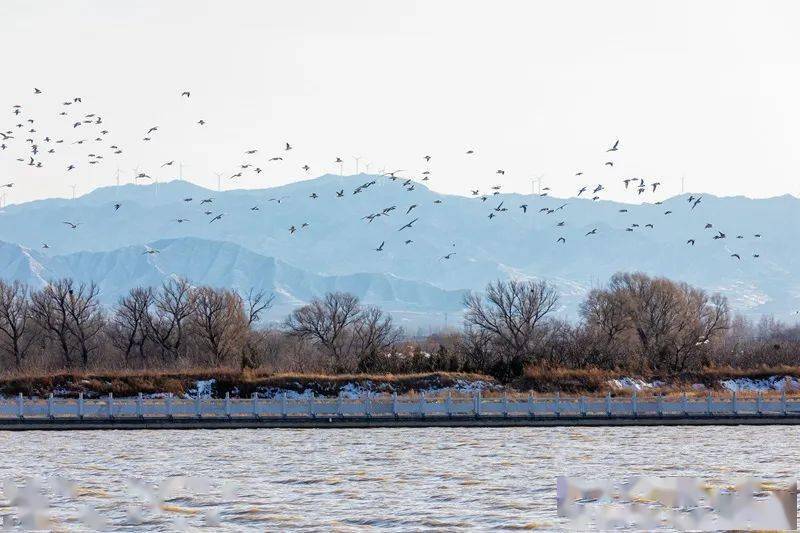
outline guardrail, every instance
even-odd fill
[[[525,399],[504,397],[487,399],[477,393],[470,397],[454,397],[448,393],[446,397],[428,400],[423,393],[416,398],[367,394],[357,399],[317,397],[290,399],[285,394],[273,399],[260,398],[255,395],[249,399],[232,398],[228,395],[221,399],[203,398],[177,398],[170,394],[158,399],[146,398],[140,395],[134,398],[114,398],[112,394],[98,399],[49,397],[44,399],[19,397],[0,400],[0,419],[37,420],[45,419],[74,420],[205,418],[251,419],[288,419],[393,417],[397,418],[454,417],[541,417],[545,418],[574,417],[637,417],[682,416],[686,417],[782,415],[800,415],[800,399],[787,400],[784,392],[779,399],[764,399],[760,393],[753,399],[741,399],[733,392],[729,398],[708,397],[701,399],[651,397],[639,398],[635,393],[629,398],[595,397],[563,398],[559,395],[543,398],[530,395]]]

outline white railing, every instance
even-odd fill
[[[140,396],[133,398],[115,398],[111,395],[98,399],[85,399],[82,394],[77,398],[26,398],[21,395],[11,399],[0,399],[0,419],[43,419],[173,418],[212,417],[240,418],[393,417],[439,417],[466,416],[543,417],[686,416],[690,417],[776,415],[800,414],[800,399],[788,400],[784,392],[779,399],[764,399],[760,393],[755,398],[741,399],[734,393],[724,399],[710,395],[702,399],[649,397],[639,398],[635,393],[629,398],[595,397],[535,397],[531,395],[524,399],[504,397],[487,399],[477,393],[470,397],[454,397],[449,393],[443,398],[427,399],[423,393],[417,397],[404,397],[367,394],[357,399],[317,397],[289,400],[285,394],[273,399],[258,398],[255,394],[251,399],[230,398],[228,394],[222,399],[200,398],[177,398],[169,394],[157,399]]]

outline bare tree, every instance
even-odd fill
[[[487,332],[491,336],[492,349],[500,356],[503,369],[499,370],[506,377],[521,370],[523,363],[533,355],[536,343],[540,338],[540,326],[543,320],[556,308],[558,301],[557,291],[545,281],[498,281],[487,286],[485,295],[470,293],[465,296],[465,324],[467,329],[478,329]]]
[[[314,345],[322,349],[330,360],[331,366],[336,372],[344,369],[344,356],[346,352],[345,348],[349,329],[361,316],[361,308],[357,297],[347,293],[335,292],[328,293],[321,299],[314,299],[308,304],[293,311],[285,321],[284,325],[290,335],[306,340],[310,340]]]
[[[260,320],[261,314],[271,308],[275,298],[274,294],[267,295],[263,290],[256,290],[252,287],[248,292],[247,297],[245,298],[247,321],[248,319],[248,326],[251,327]]]
[[[201,287],[193,290],[193,312],[190,319],[191,330],[198,338],[201,344],[209,351],[214,365],[222,365],[228,362],[234,354],[240,351],[243,344],[245,335],[249,329],[250,323],[244,309],[244,302],[238,294],[226,289],[217,289],[210,287]]]
[[[30,328],[31,316],[28,295],[29,290],[26,284],[16,281],[10,284],[0,281],[0,348],[13,358],[15,366],[19,369],[36,337],[31,334]]]
[[[50,335],[57,344],[66,367],[71,368],[73,363],[72,359],[73,341],[69,327],[70,314],[69,307],[69,297],[72,285],[72,280],[63,279],[49,282],[44,288],[31,294],[31,312],[34,319],[39,325],[44,330]]]
[[[153,289],[149,287],[136,287],[131,289],[127,295],[120,297],[111,320],[112,331],[110,337],[112,342],[122,353],[126,364],[130,364],[130,357],[135,349],[138,353],[140,362],[144,363],[146,357],[144,348],[148,333],[147,327],[150,311],[154,301]]]
[[[380,309],[372,305],[363,309],[353,324],[349,336],[349,346],[348,353],[357,359],[356,364],[361,367],[369,366],[365,359],[374,361],[380,358],[382,352],[397,342],[402,334],[402,330],[394,326],[391,315],[386,314]]]
[[[84,284],[86,283],[74,284],[71,280],[67,280],[69,286],[68,295],[68,313],[67,328],[75,340],[81,359],[82,367],[87,368],[90,354],[98,348],[93,341],[103,328],[104,322],[98,298],[98,288],[94,283]]]
[[[171,279],[163,284],[160,290],[154,297],[153,313],[146,314],[148,334],[159,348],[161,352],[162,359],[170,358],[172,363],[181,357],[185,339],[185,331],[187,322],[194,310],[194,301],[191,284],[185,279]]]
[[[592,293],[584,306],[584,316],[592,327],[600,328],[608,339],[612,336],[626,346],[627,353],[640,353],[650,368],[677,371],[701,365],[708,353],[709,344],[728,327],[729,315],[727,300],[719,295],[709,296],[702,290],[663,278],[654,278],[642,273],[619,273],[612,277],[607,288]]]

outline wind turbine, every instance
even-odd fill
[[[179,162],[179,164],[178,169],[179,167],[178,179],[182,181],[183,180],[183,176],[182,172],[184,164],[181,162]],[[191,165],[186,165],[187,167]]]
[[[532,186],[532,194],[540,194],[541,192],[542,178],[546,175],[544,174],[540,174],[540,175],[533,178],[531,178]],[[534,184],[535,182],[538,186],[538,190],[534,191]]]
[[[72,190],[72,200],[75,200],[76,187],[78,187],[74,184],[72,185],[70,185],[70,186]]]
[[[218,172],[213,173],[216,175],[217,179],[217,184],[218,192],[222,191],[221,190],[221,179],[222,173]]]
[[[356,176],[359,172],[359,161],[363,158],[360,156],[352,156],[353,158],[356,162]]]

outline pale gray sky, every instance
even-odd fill
[[[0,151],[0,181],[15,181],[9,202],[72,194],[69,185],[77,184],[79,193],[113,182],[117,165],[126,183],[135,165],[164,179],[176,176],[174,167],[158,169],[167,159],[185,162],[184,176],[199,184],[216,187],[215,171],[233,174],[249,148],[261,150],[253,162],[266,170],[258,176],[251,172],[225,187],[262,187],[337,171],[336,156],[345,158],[345,174],[354,172],[353,155],[362,156],[361,169],[407,169],[412,176],[426,168],[422,156],[431,154],[432,189],[462,194],[502,182],[505,190],[531,191],[530,178],[541,174],[556,195],[573,195],[579,184],[605,182],[629,175],[660,179],[666,195],[680,192],[680,176],[686,174],[687,190],[760,197],[800,191],[800,53],[800,2],[730,1],[417,1],[170,1],[3,1],[0,5],[3,80],[0,84],[0,132],[15,126],[11,105],[18,104],[37,121],[37,131],[66,139],[57,154],[42,158],[45,168],[33,169],[14,160],[19,150]],[[91,130],[72,129],[70,119],[83,113],[100,113],[109,132],[105,145],[68,145]],[[619,136],[622,142],[615,169],[604,168],[605,148]],[[284,163],[266,163],[267,156],[280,155],[285,140],[296,146]],[[70,106],[70,117],[59,117],[62,101],[81,95],[82,107]],[[104,164],[88,166],[86,152],[105,154]],[[615,184],[606,198],[634,200]],[[153,124],[161,128],[149,144],[140,140]],[[117,143],[125,152],[117,157],[101,146]],[[192,90],[188,102],[178,95],[183,90]],[[496,179],[495,169],[505,169],[504,179]],[[77,170],[66,173],[68,163],[78,163]],[[306,163],[313,168],[308,175],[299,168]],[[45,92],[34,97],[33,87]]]

